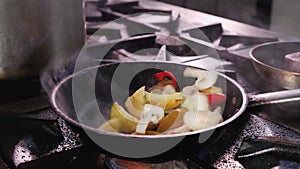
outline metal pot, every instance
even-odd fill
[[[83,2],[82,0],[28,0],[21,1],[17,0],[1,0],[0,5],[0,80],[8,80],[31,77],[37,76],[42,69],[46,66],[49,60],[53,60],[55,57],[64,58],[73,54],[76,50],[80,49],[84,42],[85,33],[84,29]]]

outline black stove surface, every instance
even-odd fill
[[[98,169],[105,168],[104,164],[109,168],[121,168],[143,166],[146,168],[174,168],[175,165],[179,168],[271,168],[275,167],[288,168],[297,168],[300,164],[299,151],[300,133],[265,119],[262,113],[265,110],[253,109],[249,109],[239,118],[225,128],[220,129],[216,132],[219,137],[202,144],[197,144],[197,138],[191,138],[185,148],[175,150],[176,156],[171,159],[167,156],[163,156],[158,159],[135,160],[135,161],[124,159],[109,155],[105,156],[100,148],[93,144],[82,130],[66,122],[62,119],[50,108],[42,110],[28,113],[24,117],[17,119],[7,119],[1,123],[1,128],[0,151],[1,156],[10,169],[17,168],[47,168],[84,168],[88,167]],[[251,149],[251,144],[255,148]],[[170,150],[172,154],[175,153]]]

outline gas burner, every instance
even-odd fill
[[[80,148],[82,146],[82,142],[75,133],[65,121],[60,118],[51,110],[41,110],[41,111],[25,113],[21,116],[7,119],[5,121],[1,121],[1,133],[0,146],[1,148],[0,153],[3,158],[7,163],[10,168],[42,168],[42,166],[59,156],[59,153],[65,152],[69,150]],[[51,164],[51,166],[61,165],[63,164]],[[71,159],[71,153],[67,157]],[[46,163],[45,160],[50,160]]]
[[[237,159],[241,162],[246,169],[249,168],[257,169],[262,168],[272,168],[276,167],[283,168],[296,168],[299,166],[300,158],[300,139],[286,139],[278,137],[259,137],[255,139],[248,139],[246,138],[243,142],[237,155]],[[250,162],[252,161],[256,161],[256,163]]]
[[[180,169],[188,169],[195,168],[195,169],[204,168],[206,169],[213,168],[207,164],[203,163],[196,162],[189,160],[191,159],[173,160],[169,161],[160,163],[151,163],[141,162],[135,161],[125,160],[114,158],[107,157],[105,160],[105,165],[109,168],[113,169],[117,168],[121,169],[122,168],[139,168],[158,169],[171,169],[175,168]]]
[[[188,47],[184,42],[180,40],[178,36],[169,35],[157,34],[156,40],[156,44],[160,45],[158,46],[162,46],[165,45],[166,46],[166,50],[177,56],[195,56],[195,53],[192,52],[191,48]]]
[[[223,31],[222,24],[220,23],[216,23],[214,24],[204,25],[194,28],[182,31],[184,32],[182,33],[189,33],[191,37],[199,38],[201,38],[201,36],[199,37],[199,30],[206,36],[208,37],[206,38],[202,38],[202,40],[209,41],[209,42],[213,42],[219,39],[222,35]]]

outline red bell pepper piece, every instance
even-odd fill
[[[167,71],[162,71],[164,72],[161,72],[154,74],[154,78],[158,81],[161,81],[165,78],[170,78],[172,80],[172,84],[175,88],[176,90],[178,87],[178,85],[175,77],[172,73]]]
[[[227,96],[221,93],[210,93],[212,94],[208,94],[207,96],[209,100],[210,104],[211,111],[212,110],[213,110],[219,106],[226,100]]]

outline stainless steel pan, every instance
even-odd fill
[[[227,99],[224,109],[223,114],[224,121],[217,125],[201,130],[179,134],[159,135],[132,135],[106,132],[97,130],[97,129],[105,119],[109,118],[110,108],[113,102],[117,100],[121,104],[128,95],[146,82],[152,72],[150,68],[172,71],[177,78],[180,88],[193,83],[194,79],[184,78],[182,74],[187,65],[165,62],[125,62],[123,63],[116,63],[96,66],[88,68],[66,77],[55,86],[51,93],[51,102],[54,108],[63,118],[72,123],[85,129],[89,136],[99,145],[105,149],[113,152],[122,149],[123,154],[115,153],[121,156],[140,158],[157,155],[151,150],[157,147],[163,150],[171,147],[171,143],[179,143],[185,136],[198,135],[203,135],[211,133],[215,130],[230,123],[241,115],[245,110],[249,102],[252,106],[267,103],[273,103],[279,101],[286,101],[285,98],[292,98],[297,99],[300,95],[300,90],[294,90],[294,92],[285,92],[269,94],[264,94],[248,97],[243,88],[235,81],[223,74],[219,74],[217,86],[221,86],[226,93]],[[139,74],[138,78],[127,79],[128,75],[135,75]],[[140,75],[141,70],[149,70]],[[147,151],[146,156],[142,153]],[[108,146],[112,149],[106,149]]]
[[[271,42],[273,43],[268,43],[256,46],[250,51],[250,55],[252,59],[254,67],[259,74],[264,78],[274,84],[286,89],[291,89],[300,88],[300,73],[290,71],[285,68],[285,62],[284,64],[285,55],[290,53],[299,52],[300,50],[300,42]]]

